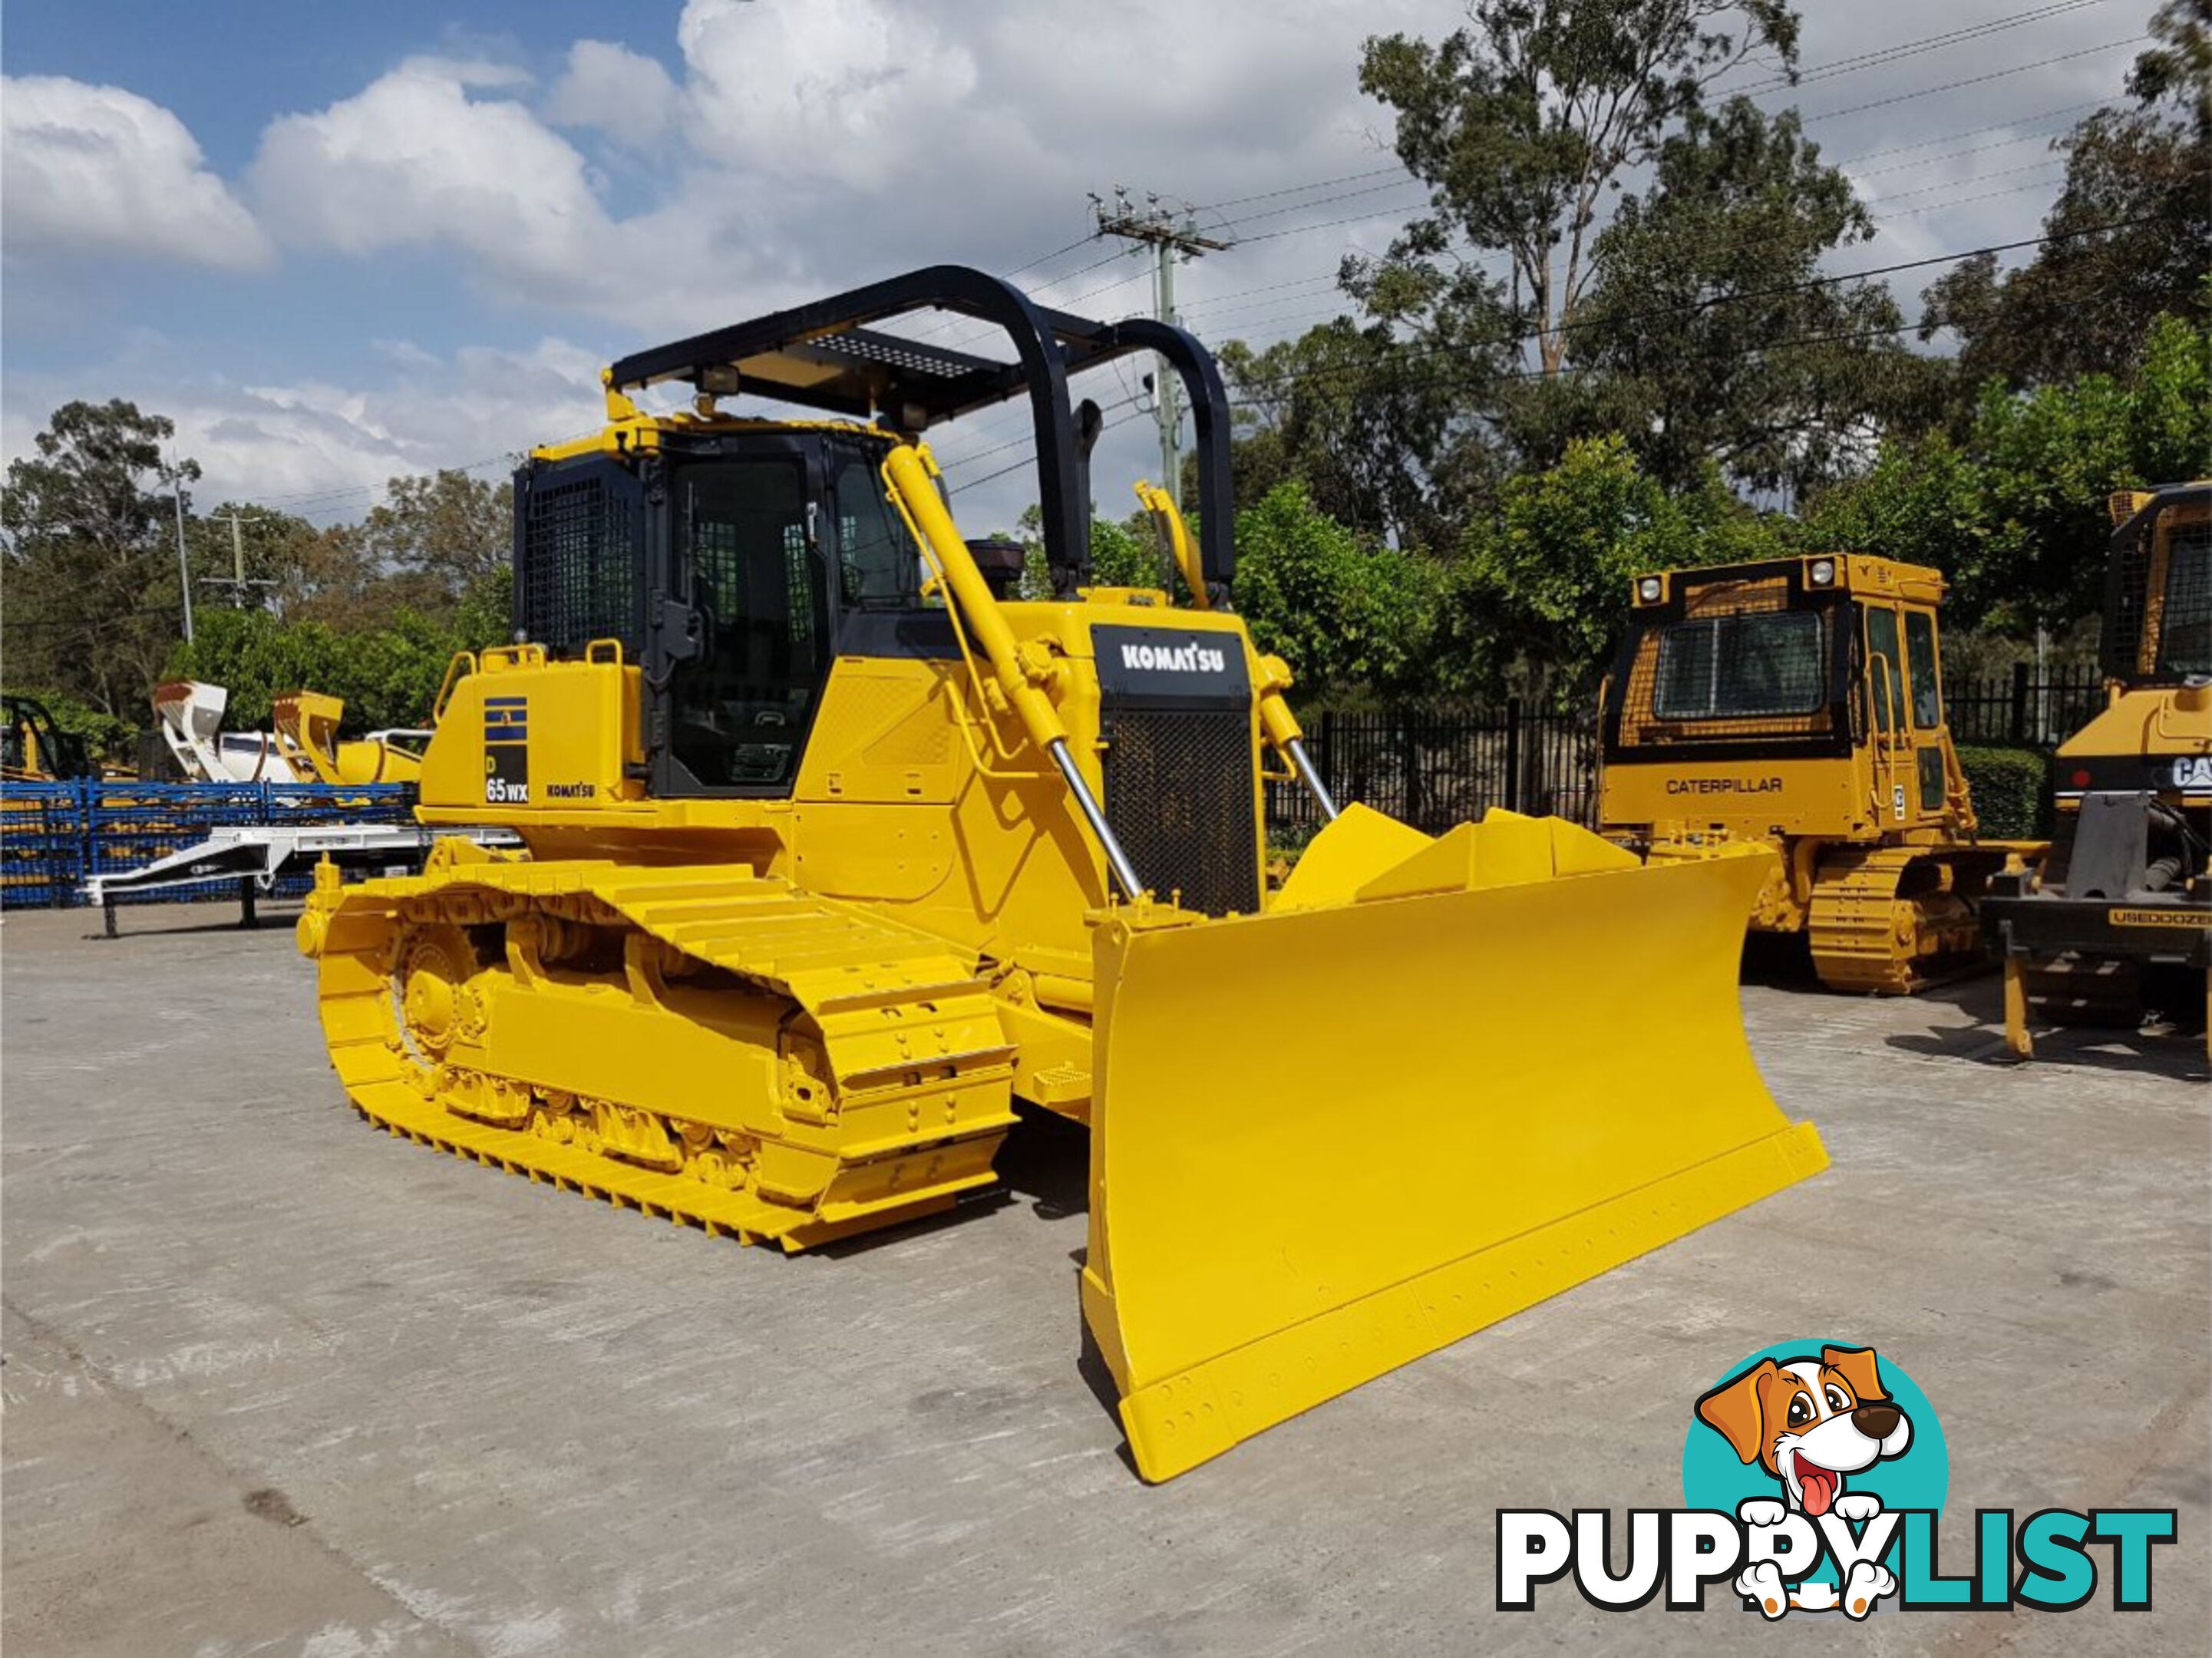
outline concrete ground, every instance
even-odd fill
[[[326,1064],[288,928],[240,934],[216,907],[131,911],[123,940],[94,943],[95,915],[9,914],[4,925],[4,1625],[8,1654],[655,1654],[1663,1650],[2204,1652],[2212,1635],[2208,1096],[2197,1049],[2051,1041],[2034,1067],[1998,1065],[1990,981],[1905,1003],[1753,986],[1744,1000],[1761,1068],[1786,1111],[1820,1124],[1832,1170],[1285,1424],[1164,1488],[1142,1486],[1123,1461],[1116,1424],[1081,1371],[1072,1258],[1084,1245],[1081,1136],[1036,1131],[1010,1147],[1013,1200],[860,1248],[787,1260],[489,1172],[369,1131],[346,1108]],[[1906,1614],[1768,1628],[1717,1594],[1705,1613],[1595,1612],[1562,1582],[1522,1615],[1492,1609],[1495,1508],[1675,1506],[1692,1400],[1745,1353],[1799,1336],[1863,1341],[1911,1372],[1940,1412],[1953,1459],[1944,1568],[1962,1570],[1974,1507],[2174,1506],[2180,1542],[2156,1552],[2156,1611],[2120,1619],[2105,1597],[2082,1612]]]

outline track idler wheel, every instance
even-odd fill
[[[481,1034],[483,1017],[481,1003],[469,982],[483,965],[466,932],[458,926],[441,925],[410,931],[402,938],[395,987],[398,995],[401,1039],[419,1060],[432,1062],[442,1059],[459,1035]]]

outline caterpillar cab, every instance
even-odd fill
[[[2100,650],[2107,707],[2056,752],[2052,853],[2039,870],[2001,877],[1985,906],[1993,948],[2005,963],[2007,1042],[2021,1058],[2033,1057],[2032,1011],[2070,1022],[2149,1021],[2173,1031],[2191,1029],[2212,1011],[2212,481],[2114,494]]]
[[[1115,1378],[1139,1472],[1163,1479],[1334,1395],[1825,1167],[1816,1132],[1784,1119],[1752,1066],[1734,987],[1737,939],[1771,860],[1765,849],[1654,869],[1568,823],[1498,813],[1435,839],[1352,804],[1337,811],[1279,892],[1263,890],[1262,776],[1313,778],[1278,661],[1257,652],[1235,610],[1226,400],[1212,360],[1188,333],[1148,319],[1106,324],[1041,307],[996,277],[940,266],[624,358],[607,370],[605,429],[532,454],[515,481],[515,644],[456,661],[421,770],[422,819],[511,827],[526,855],[443,844],[422,877],[319,888],[300,924],[334,1065],[361,1112],[400,1136],[710,1231],[795,1250],[942,1210],[984,1190],[1018,1106],[1089,1125],[1089,1241],[1079,1286],[1086,1326]],[[1090,405],[1071,406],[1071,380],[1137,351],[1163,356],[1194,410],[1200,522],[1172,536],[1192,604],[1088,580]],[[963,540],[924,432],[1012,399],[1028,413],[1051,592],[1013,598],[1019,549]],[[898,330],[932,311],[986,324],[1006,349],[946,349]],[[645,413],[634,393],[673,381],[694,394],[683,413]],[[799,407],[803,418],[735,413],[745,398]]]
[[[1945,715],[1938,632],[1944,580],[1936,570],[1861,554],[1826,554],[1771,562],[1650,573],[1632,580],[1631,625],[1607,686],[1600,832],[1656,864],[1697,860],[1750,843],[1771,847],[1779,859],[1751,915],[1754,931],[1805,938],[1821,982],[1836,990],[1901,994],[1978,963],[1976,902],[2009,855],[2022,862],[2040,854],[2040,845],[1982,841]]]

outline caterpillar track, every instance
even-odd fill
[[[325,876],[301,923],[303,947],[320,959],[321,1012],[334,1066],[360,1112],[395,1133],[564,1187],[790,1252],[947,1207],[959,1193],[990,1182],[992,1157],[1010,1125],[1013,1053],[973,961],[941,942],[776,880],[714,869],[483,859],[343,890]]]
[[[1828,989],[1847,992],[1905,995],[1985,965],[1978,950],[1978,918],[1969,900],[2002,863],[2001,853],[1968,855],[1905,846],[1833,852],[1823,859],[1808,908],[1808,931],[1815,971]]]

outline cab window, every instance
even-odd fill
[[[2212,524],[2200,521],[2174,529],[2169,542],[2166,578],[2158,637],[2158,670],[2169,675],[2212,674]]]
[[[842,596],[847,605],[857,608],[909,608],[916,603],[921,583],[918,553],[914,541],[887,500],[882,478],[872,455],[849,452],[838,459],[833,483],[833,507]]]
[[[1791,715],[1814,713],[1825,700],[1820,616],[1805,610],[1741,613],[1674,623],[1662,631],[1656,664],[1653,711],[1661,720],[1679,720]]]
[[[1868,684],[1872,718],[1879,730],[1888,732],[1905,711],[1902,706],[1903,690],[1898,617],[1892,609],[1872,608],[1866,614]]]
[[[675,474],[674,550],[678,586],[698,616],[702,649],[678,666],[672,677],[670,744],[675,759],[706,789],[757,790],[789,786],[832,654],[826,577],[812,533],[803,470],[794,460],[778,459],[690,463]]]
[[[1935,622],[1930,613],[1908,610],[1904,622],[1913,725],[1923,731],[1941,725],[1942,717]]]

